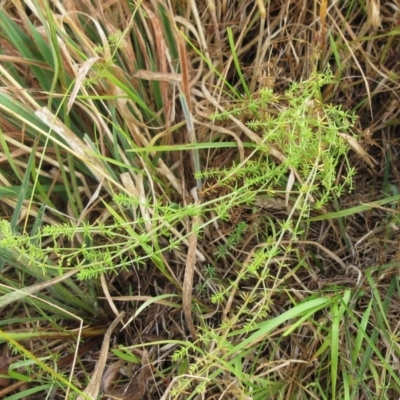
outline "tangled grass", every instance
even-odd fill
[[[65,399],[223,399],[308,398],[323,399],[392,399],[400,395],[398,331],[399,193],[397,124],[399,108],[397,59],[399,14],[395,2],[313,2],[141,1],[133,2],[44,1],[3,2],[0,8],[0,173],[1,183],[0,249],[1,363],[0,398]]]

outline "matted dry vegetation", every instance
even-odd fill
[[[395,2],[244,1],[119,1],[3,1],[0,6],[0,180],[1,345],[0,372],[10,375],[0,379],[0,398],[53,399],[252,399],[393,399],[399,397],[399,210],[399,33],[400,15]],[[279,137],[267,142],[268,129],[294,106],[287,91],[303,81],[296,93],[307,112],[296,118],[314,121],[318,160],[286,165],[293,140]],[[350,149],[334,166],[334,182],[326,187],[319,181],[330,168],[319,160],[341,143]],[[354,111],[356,118],[350,132],[337,128],[338,143],[330,144],[318,135],[333,124],[344,125]],[[288,116],[281,122],[299,144],[303,134]],[[313,82],[327,78],[331,70],[333,77],[314,87]],[[332,110],[339,104],[346,117]]]

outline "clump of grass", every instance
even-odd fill
[[[364,238],[354,240],[347,234],[359,226],[358,214],[375,210],[371,204],[339,210],[357,178],[349,147],[363,154],[351,130],[358,130],[362,140],[366,140],[353,113],[334,104],[337,95],[357,99],[344,76],[365,75],[360,64],[347,61],[353,56],[366,53],[350,33],[351,41],[332,25],[325,43],[326,8],[315,16],[293,4],[286,9],[271,1],[267,6],[242,2],[234,7],[194,4],[184,9],[179,2],[158,2],[154,9],[146,3],[110,2],[101,11],[91,2],[13,5],[0,9],[1,35],[1,85],[8,89],[0,93],[0,141],[3,153],[1,200],[5,217],[0,221],[0,304],[3,308],[0,339],[15,351],[8,373],[24,390],[13,397],[36,396],[51,390],[54,398],[96,398],[101,390],[109,396],[129,398],[144,397],[190,399],[202,394],[207,397],[252,398],[355,398],[359,393],[374,398],[399,391],[400,383],[389,356],[397,357],[396,324],[387,314],[396,291],[395,264],[374,261],[363,269],[347,263],[344,247],[355,254]],[[397,224],[394,186],[393,195],[374,205],[392,205],[389,227]],[[357,108],[362,114],[375,95],[366,87],[367,99],[358,100]],[[352,27],[334,6],[329,15],[343,23],[343,32]],[[98,365],[86,356],[88,349],[101,348]],[[113,329],[118,348],[108,348]],[[385,186],[389,188],[389,162],[385,167]],[[309,28],[321,24],[320,37]],[[330,42],[320,53],[317,45]],[[114,329],[121,319],[123,330]],[[388,342],[386,355],[381,345]]]

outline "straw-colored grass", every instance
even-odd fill
[[[361,2],[197,1],[32,1],[3,2],[0,6],[0,268],[0,345],[0,399],[57,399],[395,399],[400,395],[398,328],[399,141],[396,132],[399,118],[398,11],[394,3]]]

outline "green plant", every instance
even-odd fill
[[[355,115],[342,110],[340,106],[325,105],[322,100],[321,88],[331,82],[333,77],[330,71],[322,74],[315,71],[307,81],[292,84],[284,95],[275,95],[272,89],[261,87],[250,100],[243,99],[238,106],[226,110],[222,113],[218,112],[211,117],[213,120],[226,119],[230,116],[245,116],[248,121],[246,125],[254,131],[259,133],[260,137],[257,147],[245,161],[236,162],[233,166],[222,171],[211,171],[200,175],[205,178],[212,176],[217,182],[213,185],[223,186],[236,193],[240,187],[243,192],[247,192],[246,200],[250,202],[258,196],[276,193],[276,187],[280,187],[281,191],[301,193],[308,193],[309,198],[304,198],[298,207],[305,207],[304,211],[312,209],[321,209],[334,196],[340,196],[346,188],[350,192],[354,171],[346,161],[347,171],[339,183],[336,178],[337,167],[349,151],[349,146],[343,136],[349,133],[355,121]]]

